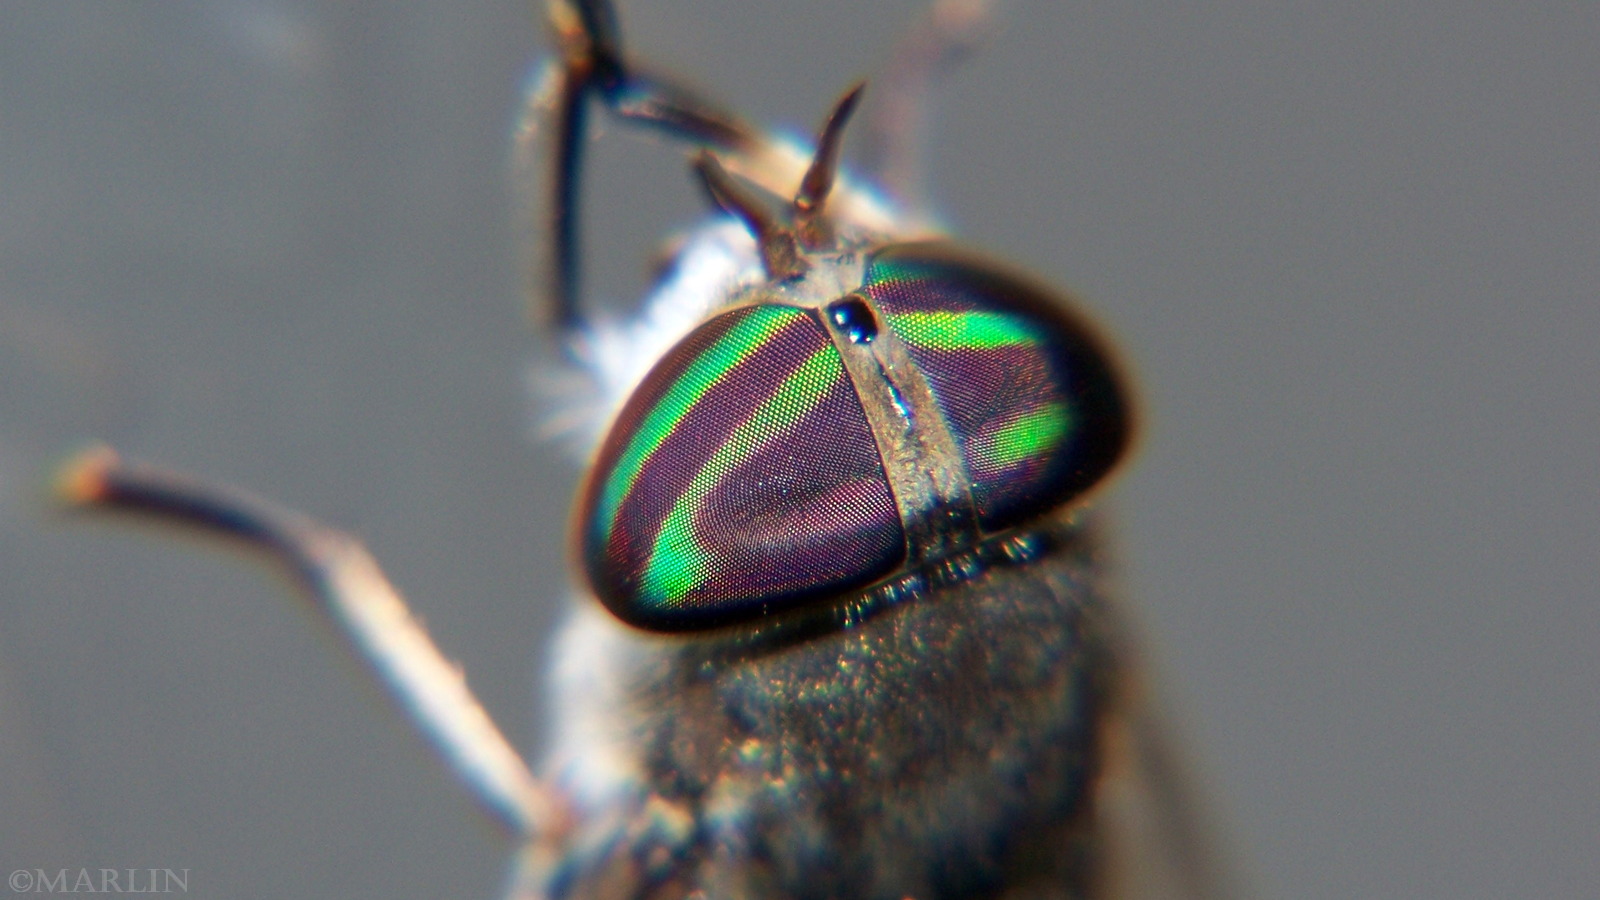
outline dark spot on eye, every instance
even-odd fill
[[[875,340],[879,329],[879,324],[872,310],[862,298],[856,295],[849,295],[829,305],[827,311],[829,318],[852,343],[867,344]]]

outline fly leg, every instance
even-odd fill
[[[547,13],[561,55],[540,71],[526,92],[514,143],[515,172],[523,223],[535,237],[529,279],[534,319],[550,329],[569,354],[574,353],[587,323],[582,308],[580,232],[580,192],[590,106],[595,100],[622,121],[652,128],[684,141],[694,150],[714,149],[722,166],[777,197],[792,196],[812,166],[811,150],[782,143],[708,102],[689,89],[630,60],[621,49],[615,12],[609,0],[548,0]],[[884,228],[890,223],[880,206],[857,192],[842,191],[830,201],[831,217]]]
[[[623,120],[651,127],[695,145],[738,155],[750,153],[765,141],[754,129],[720,111],[679,85],[651,76],[623,59],[614,10],[606,0],[550,0],[546,10],[561,55],[541,72],[526,94],[515,138],[516,173],[525,223],[533,230],[539,247],[529,260],[533,267],[530,280],[535,318],[551,329],[569,353],[586,323],[581,307],[581,269],[579,204],[590,103],[597,100]]]
[[[252,494],[151,466],[125,462],[103,446],[87,451],[67,463],[58,477],[58,495],[75,509],[135,513],[241,542],[286,567],[349,647],[379,679],[387,693],[496,822],[511,835],[524,841],[558,831],[565,817],[562,803],[535,777],[466,684],[460,668],[446,659],[362,544],[352,536]]]
[[[940,80],[975,51],[991,33],[994,0],[933,0],[924,14],[903,37],[874,83],[874,95],[864,114],[865,148],[860,158],[862,171],[900,206],[900,211],[913,227],[930,227],[933,219],[924,158],[931,115],[930,95]]]

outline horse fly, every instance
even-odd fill
[[[544,186],[530,193],[545,230],[538,264],[544,317],[570,360],[587,368],[616,401],[578,500],[574,529],[585,591],[556,639],[554,745],[541,777],[533,775],[356,540],[254,496],[90,450],[63,470],[61,491],[75,506],[140,512],[244,540],[286,563],[450,768],[518,844],[508,894],[517,898],[1003,898],[1217,897],[1222,891],[1166,746],[1137,694],[1100,535],[1087,503],[1124,455],[1133,429],[1127,389],[1106,343],[1066,298],[931,234],[919,209],[883,198],[914,196],[915,152],[903,137],[930,76],[962,48],[981,2],[943,0],[906,42],[878,97],[876,191],[839,175],[840,141],[863,88],[847,91],[806,151],[766,135],[626,57],[607,0],[549,0],[558,54],[528,98],[517,154]],[[719,214],[682,240],[634,326],[586,315],[579,294],[579,176],[592,108],[678,138],[695,151],[693,166]]]

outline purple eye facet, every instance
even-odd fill
[[[734,624],[844,595],[903,572],[909,559],[935,558],[907,545],[908,535],[928,534],[927,522],[905,521],[919,507],[895,494],[912,457],[891,451],[891,442],[935,426],[949,431],[937,459],[967,485],[977,536],[948,542],[954,549],[1026,523],[1066,504],[1102,479],[1125,451],[1130,431],[1126,402],[1112,363],[1092,331],[1049,294],[937,245],[909,244],[884,247],[869,257],[860,289],[818,305],[757,304],[723,312],[700,326],[662,358],[626,404],[603,444],[577,512],[583,565],[599,599],[622,620],[653,631],[683,631]],[[874,428],[862,392],[884,391],[890,379],[873,344],[891,332],[914,372],[894,375],[926,382],[934,425],[893,404],[895,426]]]
[[[1127,401],[1109,357],[1092,331],[1050,295],[936,246],[909,244],[889,247],[873,255],[862,291],[876,304],[888,326],[904,343],[929,385],[964,458],[982,530],[993,533],[1016,526],[1070,501],[1102,479],[1125,452],[1131,433]]]
[[[904,535],[873,436],[832,341],[811,310],[785,306],[755,306],[727,312],[700,326],[658,364],[627,404],[605,442],[579,511],[584,563],[600,599],[624,621],[655,630],[677,630],[718,625],[779,610],[876,581],[898,569],[905,556]]]

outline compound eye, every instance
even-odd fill
[[[625,405],[601,449],[578,509],[582,561],[598,598],[618,617],[640,627],[664,632],[735,624],[878,581],[904,565],[905,536],[867,420],[836,348],[813,311],[776,305],[734,309],[703,324],[661,360]]]
[[[1121,381],[1101,339],[1057,297],[942,244],[889,245],[872,255],[861,291],[878,307],[886,326],[903,342],[928,383],[963,456],[972,485],[980,525],[987,533],[1014,527],[1071,501],[1101,480],[1125,453],[1131,434],[1130,414]]]

